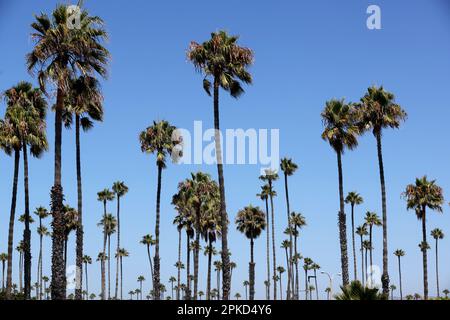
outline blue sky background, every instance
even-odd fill
[[[95,194],[117,180],[124,180],[131,190],[122,201],[122,244],[131,254],[124,262],[124,290],[138,289],[137,276],[146,276],[145,295],[150,289],[150,278],[145,248],[138,242],[143,235],[154,231],[154,206],[156,194],[156,174],[155,157],[141,154],[137,134],[154,120],[165,119],[180,127],[192,129],[194,120],[203,120],[205,128],[212,126],[212,101],[203,91],[200,77],[186,59],[185,53],[191,40],[205,41],[212,31],[223,29],[240,36],[240,43],[255,51],[255,63],[251,70],[255,82],[238,102],[223,94],[221,100],[222,128],[280,128],[280,155],[292,157],[301,168],[290,180],[291,208],[306,215],[308,226],[301,233],[299,244],[302,255],[314,259],[327,272],[336,273],[340,271],[337,222],[338,198],[336,157],[332,150],[320,137],[322,127],[320,113],[327,99],[344,97],[356,102],[371,84],[383,85],[395,94],[398,102],[409,113],[408,121],[398,130],[385,131],[383,141],[388,200],[390,269],[391,281],[398,286],[397,264],[392,253],[396,248],[404,248],[404,293],[422,292],[422,274],[421,253],[417,246],[420,241],[420,225],[412,212],[407,212],[400,194],[414,178],[425,174],[437,179],[448,198],[450,187],[448,136],[450,69],[450,6],[446,0],[420,1],[253,1],[196,1],[195,5],[184,1],[84,1],[89,11],[105,19],[110,38],[107,46],[112,55],[108,80],[102,82],[105,99],[105,121],[82,137],[82,151],[84,196],[85,252],[95,258],[102,247],[101,230],[96,225],[102,215],[102,207]],[[21,80],[36,82],[26,71],[24,56],[33,48],[30,33],[34,14],[54,10],[57,1],[10,1],[0,0],[0,90],[4,91]],[[346,153],[343,160],[345,192],[358,190],[366,201],[356,210],[356,220],[359,225],[366,210],[382,213],[375,139],[370,134],[360,139],[358,150]],[[176,212],[169,203],[178,183],[193,171],[204,170],[216,177],[215,166],[169,166],[163,173],[161,236],[162,276],[163,281],[176,274],[174,264],[177,259],[177,232],[171,222]],[[225,166],[225,176],[228,212],[232,222],[238,209],[248,204],[263,205],[254,195],[259,191],[259,166]],[[42,159],[30,161],[31,207],[49,206],[49,192],[53,178],[53,113],[48,115],[48,133],[51,149]],[[6,252],[13,160],[0,153],[1,172],[0,189],[0,252]],[[231,224],[229,237],[232,257],[239,267],[233,274],[233,292],[244,294],[242,283],[248,276],[249,243]],[[76,207],[76,189],[74,131],[65,130],[63,138],[63,183],[67,202]],[[265,236],[256,241],[257,297],[264,298],[265,258]],[[275,202],[278,245],[284,238],[286,211],[283,184],[278,181],[275,186],[279,196]],[[382,14],[382,30],[369,31],[366,26],[366,10],[369,4],[379,4]],[[450,263],[449,243],[446,237],[441,243],[441,289],[450,288],[450,275],[445,266]],[[438,227],[450,231],[449,208],[446,204],[443,214],[429,213],[428,228]],[[90,291],[100,292],[100,265],[94,262],[90,269]],[[381,228],[375,230],[374,263],[381,265]],[[435,295],[434,251],[429,251],[430,292]],[[50,275],[50,239],[45,240],[44,274]],[[37,271],[38,236],[33,232],[33,277]],[[23,213],[23,180],[20,179],[17,215]],[[73,234],[70,242],[69,265],[75,263]],[[319,276],[319,291],[323,298],[327,277]],[[22,225],[16,223],[15,243],[21,238]],[[200,275],[205,274],[207,261],[201,256]],[[280,248],[277,252],[278,263],[285,263],[283,252]],[[203,288],[207,285],[203,276],[199,284]],[[18,266],[18,257],[14,255],[14,267]],[[115,212],[115,204],[110,204],[109,211]]]

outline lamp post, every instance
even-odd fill
[[[321,270],[321,274],[323,274],[327,275],[329,279],[329,283],[330,293],[329,292],[331,299],[332,301],[333,299],[333,280],[335,276],[341,276],[341,273],[339,273],[331,275],[329,273],[322,271]]]

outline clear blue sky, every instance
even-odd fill
[[[322,128],[320,113],[326,100],[334,97],[357,101],[371,84],[384,85],[410,115],[399,131],[386,131],[383,138],[388,201],[390,269],[391,281],[398,286],[396,262],[392,253],[398,247],[408,252],[404,260],[404,293],[422,292],[421,278],[420,225],[412,212],[407,212],[400,194],[415,177],[426,174],[436,179],[450,199],[450,185],[448,135],[450,72],[450,7],[446,0],[420,1],[317,1],[196,1],[195,5],[185,1],[88,1],[84,3],[92,14],[99,15],[105,20],[110,37],[107,46],[112,55],[108,80],[103,82],[106,115],[104,121],[82,137],[82,149],[86,254],[96,257],[101,248],[101,231],[96,225],[103,213],[95,193],[118,180],[124,180],[131,190],[123,200],[122,219],[123,246],[132,254],[124,263],[126,292],[138,287],[137,278],[141,273],[146,277],[145,294],[150,290],[150,279],[145,248],[139,242],[141,236],[154,231],[154,208],[156,189],[155,157],[141,154],[137,134],[154,120],[165,119],[180,127],[191,129],[195,120],[203,120],[205,126],[212,126],[212,100],[203,93],[200,77],[186,59],[185,53],[191,40],[204,41],[212,30],[224,29],[240,36],[240,43],[255,51],[255,63],[251,70],[255,83],[238,102],[222,94],[221,112],[222,128],[280,128],[280,154],[294,158],[301,168],[290,180],[291,207],[307,216],[308,226],[300,235],[301,255],[313,258],[326,272],[340,272],[337,221],[338,204],[336,155],[320,137]],[[26,71],[24,56],[33,48],[30,33],[34,14],[51,11],[58,1],[10,1],[0,0],[0,90],[4,91],[21,80],[36,82]],[[357,190],[366,200],[356,211],[357,223],[361,223],[363,214],[367,210],[381,212],[378,169],[374,137],[367,135],[361,139],[358,149],[344,156],[345,192]],[[170,166],[163,172],[161,243],[163,281],[176,274],[177,233],[171,221],[176,213],[169,203],[178,183],[192,171],[203,170],[216,175],[215,166]],[[248,204],[262,205],[255,195],[259,190],[259,166],[225,166],[225,175],[228,211],[232,222],[239,209]],[[53,174],[53,113],[48,115],[48,134],[51,145],[50,151],[40,160],[30,160],[31,207],[48,206]],[[0,252],[6,251],[7,233],[12,177],[12,159],[1,153],[0,208]],[[232,291],[243,294],[242,283],[248,276],[249,243],[231,224],[229,235],[232,257],[239,267],[234,273]],[[76,207],[76,196],[74,132],[65,130],[63,138],[63,183],[67,202]],[[263,282],[265,275],[265,236],[256,242],[257,297],[264,298]],[[282,182],[275,185],[279,195],[275,202],[278,244],[284,237],[286,209]],[[369,31],[366,27],[366,8],[371,4],[380,5],[382,13],[382,30]],[[441,245],[441,288],[450,288],[450,275],[444,267],[450,263],[448,238]],[[439,227],[450,233],[449,207],[445,206],[443,215],[429,213],[428,228]],[[99,292],[100,266],[95,262],[90,268],[90,291]],[[435,295],[434,251],[429,251],[430,292]],[[375,262],[381,266],[381,228],[375,231]],[[45,274],[50,275],[50,239],[45,239]],[[37,266],[38,238],[33,231],[33,277]],[[20,179],[17,215],[23,212],[23,183]],[[74,264],[74,240],[70,242],[69,264]],[[319,289],[322,295],[327,283],[325,276],[320,276]],[[21,237],[22,226],[16,223],[15,242]],[[206,260],[201,257],[200,274],[206,274]],[[286,261],[281,248],[277,253],[279,263]],[[203,276],[200,285],[206,286]]]

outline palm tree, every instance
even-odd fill
[[[234,297],[235,297],[236,300],[240,300],[241,296],[240,293],[236,293]]]
[[[437,291],[437,295],[438,299],[440,297],[439,280],[439,262],[438,255],[439,257],[438,246],[438,241],[444,238],[445,235],[444,234],[442,230],[438,228],[431,230],[431,235],[435,240],[436,260],[436,277]]]
[[[367,271],[365,270],[364,263],[364,249],[363,242],[364,236],[368,236],[368,232],[365,224],[362,225],[357,227],[355,232],[359,237],[360,235],[360,242],[361,262],[361,273],[362,277],[361,277],[363,287],[365,284],[365,275]]]
[[[313,263],[311,266],[311,270],[313,270],[314,274],[315,287],[316,295],[316,300],[319,300],[318,292],[319,292],[318,286],[317,275],[317,270],[319,270],[322,268],[317,263]]]
[[[88,264],[92,264],[92,258],[90,256],[86,255],[83,256],[83,261],[85,272],[85,280],[86,296],[89,296],[88,277]]]
[[[89,295],[89,299],[91,300],[95,300],[96,299],[96,295],[93,293]]]
[[[19,290],[22,294],[23,288],[23,241],[20,241],[17,247],[16,246],[16,250],[19,254]]]
[[[138,277],[137,280],[139,282],[140,288],[141,297],[140,298],[142,301],[142,291],[143,281],[145,281],[145,277],[141,275],[141,276]]]
[[[290,262],[289,255],[288,251],[291,246],[291,244],[289,240],[284,240],[281,245],[281,248],[285,250],[286,260],[286,264],[288,267],[289,269]],[[282,291],[281,291],[280,292],[280,298],[282,301]],[[280,281],[280,290],[281,290],[281,283]],[[289,289],[289,281],[287,285]],[[288,296],[287,299],[289,299]],[[281,275],[280,278],[281,280]]]
[[[371,130],[376,139],[379,168],[381,190],[382,202],[382,215],[383,237],[383,267],[382,282],[383,294],[387,297],[389,294],[388,255],[387,232],[387,210],[385,184],[384,168],[382,150],[382,135],[383,129],[389,128],[398,129],[402,121],[406,119],[407,115],[400,105],[395,103],[395,97],[392,93],[385,91],[383,87],[372,86],[368,89],[359,106],[360,128],[364,130]]]
[[[426,209],[428,208],[442,213],[442,204],[444,203],[443,192],[441,187],[437,185],[435,180],[428,181],[427,176],[420,178],[416,178],[415,184],[411,184],[406,187],[406,190],[403,195],[407,202],[407,210],[414,209],[417,217],[417,218],[422,221],[422,242],[419,246],[423,254],[423,271],[424,293],[424,299],[428,300],[428,281],[427,258],[427,251],[429,247],[427,240],[426,223]]]
[[[346,204],[351,204],[351,212],[352,234],[352,247],[353,255],[354,277],[354,281],[358,280],[357,273],[356,249],[355,242],[355,234],[354,213],[354,209],[355,205],[359,205],[363,203],[363,199],[360,195],[360,194],[354,191],[353,192],[349,192],[345,200]]]
[[[243,282],[243,285],[245,289],[245,295],[247,301],[248,299],[248,288],[250,284],[250,282],[246,280]]]
[[[237,230],[244,234],[250,241],[250,253],[249,274],[250,296],[250,300],[254,300],[255,290],[255,273],[254,250],[254,240],[259,237],[262,232],[266,226],[265,215],[263,211],[258,207],[254,207],[250,205],[239,211],[236,217],[235,222],[237,226]]]
[[[125,249],[124,248],[120,248],[116,254],[119,258],[120,272],[120,298],[122,301],[123,297],[123,258],[129,256],[129,252]]]
[[[361,285],[360,281],[353,281],[350,285],[346,286],[341,286],[342,293],[334,297],[337,300],[383,300],[385,296],[378,293],[378,288],[370,288]]]
[[[71,232],[76,230],[78,226],[79,221],[78,218],[78,212],[73,208],[68,205],[64,205],[63,212],[63,219],[65,227],[64,248],[64,266],[66,269],[67,263],[67,251],[68,253],[67,247],[69,239],[69,236]]]
[[[397,288],[393,283],[391,286],[390,284],[391,299],[392,300],[394,300],[394,292]]]
[[[129,190],[128,188],[123,181],[118,181],[113,184],[112,189],[116,196],[117,202],[117,247],[116,252],[118,252],[120,248],[120,198],[124,196],[128,191]],[[115,296],[114,294],[116,300],[118,298],[119,280],[119,256],[117,256],[116,259],[116,275]]]
[[[153,288],[156,300],[160,300],[160,261],[159,246],[160,212],[161,181],[162,177],[162,170],[166,168],[166,158],[167,154],[171,154],[173,149],[182,141],[174,141],[172,136],[176,129],[175,127],[171,125],[166,121],[162,121],[158,122],[155,122],[145,130],[140,133],[139,138],[142,152],[149,153],[156,153],[158,173],[156,208],[155,240],[154,272],[153,277]]]
[[[177,278],[176,295],[176,299],[180,301],[180,295],[181,275],[181,268],[182,264],[181,257],[181,252],[182,232],[184,226],[183,223],[183,216],[180,212],[175,218],[173,222],[177,227],[178,235],[178,259],[175,265],[177,269]]]
[[[43,264],[43,237],[50,234],[49,233],[47,229],[47,228],[42,225],[42,220],[48,217],[50,215],[49,214],[46,208],[42,207],[37,207],[34,213],[38,216],[39,220],[39,226],[37,231],[39,236],[39,255],[38,259],[37,278],[40,285],[40,288],[42,288]],[[39,296],[39,299],[42,294],[42,291]]]
[[[133,295],[136,293],[133,291],[129,291],[129,293],[128,293],[130,296],[130,300],[133,300]]]
[[[139,242],[144,245],[145,245],[147,249],[147,253],[150,266],[151,275],[152,283],[153,283],[154,276],[154,272],[153,265],[152,263],[150,250],[151,246],[155,245],[155,240],[154,240],[152,235],[148,234],[148,235],[143,236],[141,241]]]
[[[308,283],[308,271],[311,270],[311,267],[313,264],[314,263],[312,259],[305,257],[304,259],[304,263],[303,268],[305,272],[305,300],[308,300],[308,288],[309,290]]]
[[[171,297],[174,297],[174,283],[178,280],[173,276],[172,275],[169,279],[169,283],[171,284]]]
[[[368,240],[364,240],[363,243],[363,247],[365,254],[365,272],[366,270],[365,278],[365,282],[366,282],[365,286],[368,286],[368,278],[367,280],[368,272],[368,252],[372,250],[373,248],[370,241]]]
[[[279,278],[280,282],[279,281],[280,287],[280,300],[283,300],[283,294],[282,296],[283,291],[282,286],[282,274],[286,271],[283,266],[279,266],[278,265],[277,270],[279,274]],[[289,288],[289,283],[287,285]]]
[[[294,251],[295,253],[293,258],[295,266],[295,298],[298,299],[299,297],[299,276],[298,267],[300,255],[299,256],[297,241],[299,233],[299,230],[306,226],[307,225],[306,220],[306,218],[300,213],[292,212],[290,217],[291,223],[291,227],[293,228],[294,242]]]
[[[398,249],[394,252],[394,254],[398,259],[399,280],[400,298],[402,301],[403,299],[402,282],[401,264],[401,256],[402,258],[405,254],[404,250]]]
[[[200,291],[198,292],[199,300],[202,300],[202,297],[206,294],[202,291]]]
[[[230,36],[224,31],[219,31],[211,34],[211,39],[201,44],[195,42],[191,42],[187,55],[189,60],[193,63],[195,69],[204,75],[203,83],[203,87],[207,94],[211,96],[211,86],[213,90],[214,118],[215,140],[215,146],[217,165],[220,194],[220,206],[222,238],[223,289],[223,300],[229,300],[231,282],[230,275],[228,247],[228,219],[226,209],[224,176],[223,172],[222,149],[220,139],[219,93],[220,88],[230,93],[232,97],[237,98],[244,93],[241,82],[247,84],[252,84],[252,79],[251,74],[246,70],[253,63],[253,53],[249,48],[241,47],[237,44],[238,36]]]
[[[108,214],[97,224],[103,228],[105,235],[106,233],[108,251],[106,261],[107,259],[108,265],[107,269],[108,277],[108,299],[112,298],[111,297],[111,293],[110,278],[111,273],[110,272],[110,251],[111,236],[116,232],[117,222],[116,218],[112,215]],[[104,278],[104,275],[101,277]]]
[[[281,169],[284,173],[284,180],[286,197],[287,211],[287,216],[288,228],[291,229],[290,214],[291,214],[289,201],[288,182],[288,176],[292,176],[298,168],[297,164],[296,164],[291,160],[293,159],[283,158],[280,165]],[[292,245],[293,243],[292,234],[290,232],[289,237],[290,242],[289,253],[289,263],[287,267],[288,271],[287,300],[291,299],[291,291],[293,294],[294,290],[293,265],[292,263],[293,251]]]
[[[0,256],[0,261],[2,264],[2,292],[4,292],[6,287],[5,284],[5,263],[6,263],[8,259],[8,255],[5,253],[1,253]]]
[[[371,245],[370,256],[370,272],[372,271],[373,263],[373,243],[372,239],[373,233],[373,226],[379,226],[383,225],[379,217],[376,213],[372,212],[367,212],[365,218],[365,224],[369,226],[369,241]]]
[[[105,189],[97,193],[98,198],[97,200],[103,203],[103,216],[102,221],[106,221],[107,211],[107,202],[113,200],[115,196],[113,192],[107,188],[105,188]],[[106,226],[105,224],[100,224],[100,226],[103,226],[103,255],[106,256],[107,237]],[[101,299],[104,300],[106,299],[106,284],[105,275],[106,274],[102,273],[101,288],[102,293],[101,295]],[[103,272],[105,270],[104,265],[102,268]],[[103,260],[100,262],[103,263]]]
[[[340,208],[338,216],[339,232],[341,256],[341,262],[343,286],[347,286],[349,282],[348,263],[346,215],[345,213],[344,202],[343,177],[342,168],[342,158],[345,148],[351,150],[357,147],[358,143],[357,138],[359,132],[358,128],[355,124],[355,111],[352,105],[346,104],[344,100],[333,100],[326,102],[326,106],[321,115],[323,121],[324,129],[321,137],[328,142],[337,155],[339,183],[339,190]]]
[[[205,247],[204,252],[204,254],[208,256],[208,260],[207,283],[207,289],[206,294],[207,300],[210,300],[211,286],[211,277],[212,257],[216,255],[217,255],[217,251],[212,245],[212,238],[209,238],[209,245]]]
[[[43,276],[42,278],[43,282],[44,293],[45,295],[45,299],[48,300],[48,298],[49,288],[47,288],[47,284],[50,280],[47,276]]]
[[[105,262],[107,259],[106,253],[100,252],[97,257],[97,261],[100,262],[101,272],[101,279],[102,285],[105,280]],[[105,296],[106,292],[106,291],[103,287],[100,295],[101,300],[105,300],[106,298]]]
[[[58,5],[50,17],[45,14],[38,15],[35,22],[31,25],[33,29],[32,37],[35,42],[34,50],[27,57],[27,64],[29,71],[37,71],[40,84],[44,93],[46,83],[55,83],[57,91],[55,113],[55,142],[54,185],[51,192],[52,206],[51,210],[54,220],[53,224],[52,288],[52,299],[66,299],[66,280],[63,260],[64,230],[64,224],[62,220],[63,198],[63,191],[61,183],[61,156],[62,134],[62,117],[64,109],[65,98],[68,93],[69,81],[75,74],[93,74],[97,73],[101,76],[106,76],[106,65],[108,61],[108,51],[100,44],[108,36],[103,27],[103,21],[98,17],[90,16],[87,11],[83,10],[80,16],[80,28],[74,29],[70,26],[70,17],[68,5]]]
[[[273,182],[279,179],[278,174],[274,171],[270,169],[266,169],[264,175],[260,176],[260,180],[267,182],[269,186],[269,193],[268,195],[270,200],[271,210],[271,216],[272,238],[272,244],[273,272],[274,277],[277,273],[276,268],[276,251],[275,228],[275,218],[274,211],[273,198],[277,195],[275,190],[273,188]],[[274,278],[273,294],[274,292],[274,300],[278,299],[277,298],[277,284],[275,278]]]
[[[267,280],[266,293],[266,300],[270,300],[270,244],[270,228],[266,228],[266,258],[267,270],[266,268],[267,273],[267,277],[266,282]],[[265,206],[266,220],[267,225],[270,225],[270,221],[269,210],[268,202],[269,194],[271,194],[269,185],[265,183],[265,185],[261,187],[261,193],[256,195],[261,199],[261,200],[265,202]]]
[[[450,291],[448,289],[444,289],[443,292],[445,296],[445,297],[447,300],[449,293],[450,295]]]
[[[216,277],[217,287],[217,292],[216,294],[217,300],[220,300],[220,285],[221,287],[220,278],[220,274],[223,269],[223,265],[221,261],[217,260],[218,261],[214,261],[213,265],[214,265],[216,273],[217,279]]]

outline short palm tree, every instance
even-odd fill
[[[369,241],[371,245],[371,248],[373,248],[373,227],[375,226],[379,226],[383,225],[379,217],[376,213],[372,212],[367,212],[365,218],[365,224],[370,227],[369,228]],[[373,271],[372,270],[373,264],[373,249],[371,249],[370,252],[370,268],[369,272]]]
[[[169,278],[169,282],[171,285],[171,297],[174,297],[174,284],[177,280],[176,277],[172,276]]]
[[[120,248],[116,254],[119,258],[120,274],[120,298],[122,301],[123,297],[123,258],[129,256],[129,252],[124,248]]]
[[[440,229],[438,228],[431,230],[431,236],[435,239],[435,243],[436,265],[436,279],[437,291],[437,295],[438,299],[440,297],[439,278],[439,260],[438,241],[443,239],[445,235],[444,236],[444,232]]]
[[[107,259],[106,253],[100,252],[97,257],[96,261],[100,262],[101,272],[101,280],[102,286],[105,280],[105,262]],[[100,295],[101,300],[105,300],[106,298],[106,290],[102,287],[102,289]]]
[[[358,146],[357,137],[360,131],[355,123],[355,117],[356,113],[354,107],[343,100],[336,100],[334,99],[327,102],[325,108],[321,114],[324,128],[321,138],[328,142],[337,155],[339,187],[339,197],[340,207],[338,215],[339,234],[341,254],[341,264],[343,284],[345,286],[349,284],[348,262],[346,217],[344,203],[342,156],[346,148],[352,150]]]
[[[255,273],[254,250],[254,240],[259,237],[262,232],[266,227],[265,215],[263,211],[258,207],[254,207],[250,205],[239,211],[236,218],[235,222],[237,227],[237,230],[244,234],[250,241],[250,252],[249,275],[249,282],[250,292],[249,299],[254,301],[255,289]]]
[[[301,213],[293,212],[292,212],[290,216],[291,226],[293,228],[294,242],[294,255],[292,258],[293,262],[295,266],[295,291],[294,295],[297,300],[299,297],[299,273],[298,268],[300,257],[299,251],[297,243],[298,238],[299,234],[299,230],[303,228],[307,225],[306,219]]]
[[[391,299],[392,300],[394,300],[394,292],[397,288],[393,283],[391,286],[390,284]]]
[[[429,247],[427,240],[426,215],[426,208],[439,212],[442,212],[442,204],[444,203],[443,192],[441,187],[437,185],[435,180],[429,181],[425,175],[424,177],[416,179],[415,184],[411,184],[406,187],[406,190],[403,195],[407,202],[407,210],[414,210],[418,219],[422,221],[422,242],[419,246],[423,254],[423,271],[424,293],[424,299],[428,300],[428,281],[427,258],[427,251]]]
[[[142,290],[143,282],[145,281],[145,277],[141,275],[141,276],[138,277],[137,280],[139,283],[140,287],[140,291],[141,295],[140,298],[142,301]]]
[[[139,138],[142,152],[149,153],[156,153],[156,161],[158,172],[157,188],[156,211],[155,236],[155,250],[154,263],[153,288],[156,300],[160,300],[160,253],[159,249],[160,217],[160,206],[161,188],[162,170],[166,168],[166,159],[167,155],[172,153],[172,150],[182,141],[175,141],[173,138],[176,128],[166,121],[158,121],[160,122],[155,122],[145,130],[140,133]]]
[[[398,129],[401,123],[406,119],[407,115],[400,105],[396,104],[394,94],[384,90],[383,86],[379,87],[373,86],[368,89],[366,94],[362,99],[358,109],[360,124],[360,128],[364,130],[371,130],[376,139],[381,190],[382,204],[383,247],[383,265],[382,282],[383,294],[387,297],[389,293],[388,258],[387,221],[387,211],[384,168],[382,152],[382,135],[383,129],[391,128]]]
[[[0,256],[0,261],[2,265],[2,292],[4,292],[6,287],[5,284],[5,265],[8,259],[8,255],[5,253],[1,253]]]
[[[400,299],[403,300],[402,282],[401,262],[401,259],[404,255],[405,257],[405,251],[401,250],[402,249],[397,249],[396,251],[395,249],[394,255],[398,258],[398,262],[399,280],[399,285],[400,295]]]
[[[152,235],[148,234],[149,235],[144,235],[141,240],[140,243],[146,246],[148,259],[149,261],[151,278],[153,283],[154,272],[153,265],[151,257],[151,247],[155,245],[155,240],[154,240]]]
[[[82,260],[84,265],[85,273],[85,286],[86,296],[89,296],[88,276],[88,265],[92,264],[92,259],[90,256],[86,255],[84,255]]]
[[[355,232],[360,238],[360,242],[361,262],[361,273],[362,283],[363,287],[365,284],[365,280],[366,276],[365,275],[367,271],[365,270],[364,263],[364,249],[363,245],[364,237],[368,235],[368,232],[365,224],[362,225],[357,227]]]
[[[247,301],[248,299],[248,288],[250,284],[248,280],[244,280],[246,281],[243,281],[243,285],[245,290],[245,295]]]
[[[217,300],[220,300],[221,298],[220,292],[221,286],[220,276],[222,269],[223,271],[223,266],[222,261],[218,260],[216,261],[214,261],[213,265],[214,265],[216,273],[217,278],[216,280],[217,282],[216,295]]]
[[[363,203],[363,199],[360,194],[354,191],[353,192],[349,192],[345,200],[346,203],[351,205],[351,215],[352,237],[352,241],[353,261],[354,277],[354,281],[358,280],[357,271],[356,247],[355,244],[355,228],[354,209],[356,205],[359,205]]]
[[[108,280],[108,301],[111,297],[111,270],[110,266],[111,256],[111,236],[116,232],[117,222],[116,218],[111,214],[107,214],[97,225],[102,227],[107,239],[107,245],[108,251],[106,260],[108,264],[107,268]]]
[[[286,271],[284,267],[282,266],[278,266],[277,269],[277,271],[279,275],[280,294],[280,300],[283,300],[283,294],[282,296],[283,291],[282,286],[282,274]],[[289,288],[289,283],[287,285]]]
[[[236,300],[240,300],[241,296],[240,293],[236,293],[234,297],[235,297]]]
[[[304,261],[303,270],[304,268],[305,276],[305,300],[308,300],[308,294],[309,290],[308,283],[308,271],[312,269],[311,268],[314,263],[312,259],[307,257],[305,257],[303,261]]]
[[[38,216],[39,220],[39,224],[37,232],[38,232],[39,238],[39,254],[38,259],[37,278],[40,285],[40,288],[43,288],[42,284],[43,268],[43,237],[47,235],[49,235],[49,233],[46,227],[44,227],[42,223],[44,219],[46,219],[49,215],[49,213],[46,208],[42,207],[37,207],[34,213]],[[39,299],[42,294],[42,291],[39,295]]]
[[[198,293],[199,299],[200,300],[202,300],[202,297],[206,294],[204,292],[200,290]]]
[[[237,44],[238,37],[228,35],[225,31],[211,32],[211,39],[201,44],[191,41],[187,55],[197,71],[201,72],[204,76],[203,83],[203,87],[207,94],[211,96],[211,87],[213,91],[214,119],[215,139],[215,147],[220,195],[220,205],[222,241],[223,285],[223,300],[229,300],[231,282],[230,275],[228,248],[228,219],[226,211],[225,190],[223,170],[222,149],[220,138],[219,95],[220,88],[230,93],[232,97],[237,98],[244,93],[241,83],[252,84],[252,78],[247,69],[253,62],[253,52],[248,48],[242,47]]]
[[[450,295],[450,291],[448,289],[444,289],[443,292],[445,296],[445,297],[447,300],[449,293]]]

